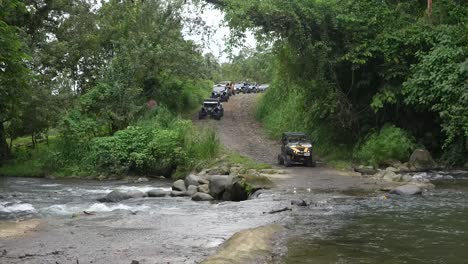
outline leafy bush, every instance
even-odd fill
[[[387,126],[381,129],[380,132],[372,133],[365,139],[363,143],[358,146],[355,156],[358,160],[366,162],[372,165],[379,165],[385,161],[394,159],[395,160],[404,161],[408,159],[411,152],[415,147],[414,140],[403,130],[392,125],[393,126]]]
[[[99,172],[120,175],[130,173],[154,173],[169,174],[180,164],[185,164],[186,153],[181,142],[181,136],[178,131],[158,129],[154,130],[149,128],[135,127],[130,127],[126,129],[118,132],[114,136],[97,138],[93,140],[89,156],[89,160]]]

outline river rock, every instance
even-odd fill
[[[207,171],[207,174],[210,175],[229,175],[230,171],[228,167],[224,165],[221,166],[212,168]]]
[[[248,169],[250,170],[247,170],[246,174],[248,175],[257,177],[261,175],[260,174],[257,170],[253,169]]]
[[[377,173],[377,169],[376,171],[372,166],[360,166],[356,168],[353,169],[357,172],[361,173],[363,175],[375,175],[373,174]]]
[[[186,192],[188,196],[191,196],[198,192],[198,187],[194,185],[190,185],[189,187],[188,185],[187,191],[188,192]]]
[[[172,190],[181,192],[185,192],[187,190],[186,187],[184,180],[178,180],[174,182],[172,186]]]
[[[210,192],[209,185],[207,184],[202,184],[204,185],[199,185],[198,188],[198,192],[205,193],[209,194],[208,193]]]
[[[205,185],[209,184],[209,180],[204,178],[205,177],[199,177],[199,180],[198,181],[199,185],[203,185],[207,184]]]
[[[385,169],[387,171],[397,172],[400,170],[392,166],[390,166]]]
[[[413,180],[412,176],[411,176],[407,174],[406,174],[402,176],[400,181],[405,182],[409,182],[413,181]]]
[[[297,200],[293,200],[291,201],[291,205],[302,206],[307,206],[307,202],[304,200],[301,199]]]
[[[401,175],[399,175],[392,171],[385,171],[383,174],[383,180],[390,182],[397,182],[401,180]]]
[[[189,187],[191,185],[196,186],[200,185],[199,184],[200,177],[199,177],[195,175],[191,174],[187,176],[184,181],[185,182],[185,186]]]
[[[195,201],[212,201],[213,199],[214,198],[210,195],[206,193],[202,193],[198,192],[196,193],[192,196],[192,200]]]
[[[225,196],[223,193],[223,200],[232,201],[243,201],[248,199],[251,191],[251,187],[244,181],[240,178],[237,177],[233,179],[233,183],[230,188],[229,187],[225,193],[225,194],[229,194],[229,196]]]
[[[154,189],[147,192],[148,197],[164,197],[169,195],[170,194],[166,191],[158,189]]]
[[[406,172],[410,171],[409,165],[406,161],[405,163],[401,163],[396,165],[395,167],[401,172]]]
[[[233,166],[235,167],[231,167],[230,170],[230,175],[233,176],[238,176],[240,173],[242,169],[242,168],[238,166]]]
[[[215,198],[221,198],[224,192],[232,183],[232,177],[227,175],[214,175],[216,176],[212,176],[209,187],[210,187],[210,194]]]
[[[257,190],[250,194],[248,199],[250,200],[257,199],[261,196],[260,195],[264,193],[265,191],[262,189],[258,189],[260,190]]]
[[[131,198],[140,198],[147,197],[147,194],[143,192],[136,190],[134,191],[130,191],[126,194],[130,195]]]
[[[171,191],[170,196],[173,197],[182,197],[187,196],[189,195],[185,192],[179,191]]]
[[[416,149],[411,155],[410,157],[409,164],[414,167],[418,170],[422,170],[435,168],[436,164],[428,150],[422,149]]]
[[[415,195],[422,194],[422,189],[419,187],[415,185],[411,184],[407,185],[406,185],[398,187],[390,191],[391,194],[404,195]]]
[[[132,198],[132,196],[127,193],[122,192],[118,191],[112,191],[112,192],[108,194],[104,197],[97,199],[98,200],[96,201],[109,203],[118,202]]]
[[[139,177],[136,181],[135,179],[135,183],[138,183],[149,182],[149,179],[145,177]]]

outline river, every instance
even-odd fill
[[[341,191],[321,191],[310,188],[274,190],[265,192],[257,199],[238,203],[228,202],[194,202],[187,198],[140,198],[113,204],[100,203],[95,200],[114,190],[131,190],[170,189],[170,181],[160,180],[137,184],[122,182],[108,182],[14,178],[2,178],[0,185],[0,218],[4,221],[31,219],[40,219],[42,224],[32,234],[14,238],[0,239],[0,263],[130,263],[133,259],[143,263],[197,263],[215,252],[218,246],[235,233],[243,229],[276,223],[284,225],[288,231],[285,241],[277,250],[278,263],[465,263],[468,258],[468,178],[465,173],[451,174],[432,173],[425,176],[436,185],[436,189],[426,192],[421,196],[408,197],[390,196],[384,193],[367,190]],[[275,214],[265,213],[290,206],[291,199],[305,199],[310,205],[306,207],[293,206],[291,211]],[[93,212],[94,215],[85,215],[82,211]]]

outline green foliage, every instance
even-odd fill
[[[354,157],[359,160],[375,166],[379,165],[388,160],[395,160],[404,161],[408,160],[411,153],[415,147],[414,139],[412,138],[403,130],[394,126],[385,126],[378,132],[370,134],[357,148],[355,152]]]
[[[241,35],[247,30],[252,30],[260,41],[273,42],[272,52],[276,57],[274,65],[275,80],[269,91],[260,103],[258,116],[264,123],[269,132],[276,136],[283,130],[303,129],[317,139],[319,149],[321,144],[333,149],[337,146],[345,152],[367,134],[389,122],[408,131],[419,139],[431,134],[428,146],[434,154],[444,152],[455,142],[467,137],[466,73],[468,6],[463,1],[441,0],[434,4],[432,16],[426,14],[426,2],[401,0],[382,2],[370,0],[354,1],[290,1],[274,0],[264,1],[224,0],[215,2],[226,12],[226,18],[233,31],[233,37]]]
[[[183,163],[186,158],[186,154],[182,151],[182,147],[180,137],[176,131],[166,130],[154,130],[137,127],[130,127],[126,129],[118,132],[114,136],[97,138],[92,141],[92,146],[87,159],[99,172],[117,175],[122,175],[130,172],[146,174],[157,174],[172,173],[171,169],[176,166]]]
[[[468,51],[468,39],[467,30],[454,26],[440,26],[435,34],[435,38],[436,45],[427,52],[422,51],[417,53],[420,62],[412,67],[410,77],[404,84],[403,91],[406,103],[424,111],[431,111],[439,114],[441,121],[442,130],[446,135],[445,145],[446,147],[458,139],[468,138],[468,71],[463,69],[463,63],[467,63]]]
[[[233,57],[229,63],[222,64],[220,70],[220,74],[217,81],[223,81],[227,80],[234,81],[246,81],[244,80],[254,81],[260,84],[269,83],[271,82],[272,78],[274,58],[273,54],[267,49],[257,48],[257,50],[251,50],[247,49],[241,50],[239,54]]]

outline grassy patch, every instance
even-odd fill
[[[230,163],[233,164],[237,164],[244,168],[246,170],[255,169],[253,170],[272,169],[271,165],[263,163],[258,163],[247,157],[241,155],[237,153],[228,151],[224,151],[226,152],[225,158],[224,159]]]
[[[269,189],[273,187],[274,187],[274,183],[267,177],[263,176],[243,175],[242,176],[242,177],[251,189]]]
[[[26,137],[22,138],[19,138],[13,141],[13,145],[20,146],[13,149],[13,154],[15,155],[15,159],[5,163],[0,166],[0,175],[4,176],[21,177],[44,177],[45,173],[43,169],[44,163],[44,158],[50,146],[48,146],[44,143],[39,143],[37,148],[33,149],[29,149],[25,144],[30,143],[30,139]],[[53,137],[50,141],[53,142]]]

